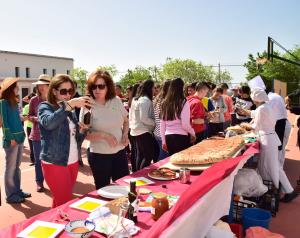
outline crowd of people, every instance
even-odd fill
[[[3,146],[6,155],[5,180],[6,199],[8,203],[20,203],[32,195],[21,190],[21,176],[20,169],[26,132],[31,153],[30,159],[35,168],[37,192],[44,192],[44,179],[50,189],[53,199],[52,207],[56,207],[72,199],[72,190],[76,181],[79,166],[82,162],[81,155],[83,140],[88,140],[87,159],[93,176],[96,189],[101,188],[122,177],[139,170],[212,136],[223,135],[225,130],[230,126],[239,124],[252,129],[258,134],[261,146],[260,158],[258,162],[258,170],[263,179],[271,180],[278,189],[281,183],[284,202],[289,202],[297,196],[283,169],[285,150],[291,126],[287,119],[287,113],[283,99],[275,93],[269,93],[259,88],[251,90],[247,85],[231,89],[232,95],[228,94],[229,86],[225,83],[218,85],[208,82],[185,84],[181,78],[167,80],[159,86],[152,80],[147,80],[128,87],[123,95],[122,87],[115,84],[110,74],[106,71],[96,70],[87,79],[85,96],[80,96],[76,91],[76,83],[67,75],[59,74],[51,78],[47,75],[41,75],[35,83],[37,93],[26,96],[23,100],[27,104],[21,111],[18,107],[19,101],[18,78],[6,78],[1,85],[1,98],[0,103],[3,134]]]

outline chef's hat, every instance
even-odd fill
[[[252,90],[251,96],[252,100],[258,102],[264,102],[269,101],[269,99],[266,92],[264,92],[266,91],[260,88],[256,88]]]

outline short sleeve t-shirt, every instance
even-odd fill
[[[117,139],[118,143],[117,147],[111,147],[105,140],[93,141],[89,143],[90,152],[102,154],[114,154],[125,148],[121,142],[122,136],[122,132],[124,121],[124,119],[128,117],[128,113],[120,99],[117,97],[107,101],[104,105],[97,104],[95,101],[94,107],[91,110],[91,129],[92,131],[108,133],[112,135]],[[80,121],[83,121],[84,114],[86,113],[87,109],[83,108],[81,112],[80,117]]]

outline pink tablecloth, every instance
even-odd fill
[[[231,173],[245,156],[259,152],[258,143],[251,143],[245,153],[241,156],[223,161],[214,165],[200,174],[191,174],[191,184],[181,184],[178,180],[168,181],[155,181],[154,185],[144,186],[154,191],[163,191],[166,193],[174,195],[180,195],[180,198],[174,207],[167,212],[156,222],[151,218],[151,214],[146,212],[140,212],[138,215],[138,221],[137,225],[142,229],[135,237],[159,237],[159,234],[169,226],[196,201]],[[37,215],[24,221],[10,226],[4,229],[0,230],[0,238],[16,237],[17,234],[36,220],[39,220],[52,222],[59,217],[56,208]],[[76,200],[73,200],[59,207],[59,208],[68,214],[72,219],[83,219],[87,218],[88,214],[71,208],[68,206]],[[148,172],[152,169],[160,166],[168,161],[168,159],[166,159],[150,166],[142,170],[130,175],[116,181],[119,184],[126,184],[123,180],[127,178],[138,177],[143,176],[147,177]],[[96,198],[100,198],[95,191],[85,195]],[[105,237],[100,234],[95,232],[91,237]],[[59,237],[68,237],[64,231]],[[161,185],[167,185],[163,188]]]

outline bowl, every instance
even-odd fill
[[[93,232],[95,229],[95,223],[91,221],[85,220],[73,220],[75,221],[71,221],[65,226],[65,230],[69,236],[77,238],[85,238],[90,237],[90,236]]]

